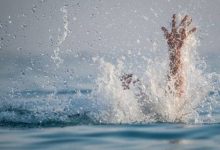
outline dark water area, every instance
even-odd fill
[[[220,124],[208,124],[192,125],[180,124],[158,123],[152,123],[154,124],[138,125],[93,125],[71,126],[63,127],[31,128],[15,128],[1,127],[0,130],[0,149],[9,150],[26,150],[30,149],[55,150],[67,150],[71,149],[76,150],[81,150],[87,149],[91,150],[114,149],[138,149],[142,150],[151,149],[162,149],[166,150],[187,149],[205,149],[209,150],[214,149],[219,149],[220,145],[219,143],[220,135]]]
[[[220,125],[218,121],[207,123],[170,123],[157,121],[157,122],[148,123],[144,122],[116,123],[102,123],[96,120],[89,115],[92,110],[90,109],[91,103],[89,98],[92,90],[86,89],[81,90],[42,91],[24,91],[11,93],[10,96],[1,101],[0,118],[0,149],[5,150],[27,150],[31,149],[54,150],[82,150],[100,150],[104,149],[108,150],[113,149],[123,150],[136,149],[144,150],[149,149],[179,150],[186,149],[219,149],[220,129]],[[217,119],[219,115],[219,111],[213,111],[213,118]],[[49,106],[44,101],[44,99],[52,101]],[[63,107],[59,104],[60,99],[62,101]],[[57,109],[59,105],[61,110],[57,111]],[[48,96],[51,97],[51,94],[53,99],[49,99]],[[209,93],[210,97],[213,93]],[[81,107],[81,113],[79,110]]]

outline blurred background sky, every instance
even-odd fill
[[[176,13],[185,14],[192,16],[194,24],[198,27],[197,37],[200,41],[198,52],[200,56],[205,58],[208,66],[207,71],[220,73],[220,66],[219,62],[220,56],[219,48],[220,30],[220,0],[117,0],[18,0],[0,0],[0,90],[3,94],[6,91],[16,91],[32,89],[52,89],[87,88],[91,87],[97,72],[97,65],[95,60],[101,57],[105,57],[111,61],[128,53],[137,54],[137,53],[146,57],[156,42],[158,49],[163,49],[159,55],[166,55],[166,45],[160,27],[169,25],[172,14]]]

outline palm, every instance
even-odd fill
[[[192,33],[196,31],[196,29],[195,27],[190,30],[189,31],[189,27],[192,21],[192,19],[188,16],[187,15],[183,18],[178,26],[176,24],[176,15],[174,14],[172,18],[172,27],[171,32],[167,32],[169,31],[164,27],[160,28],[164,31],[164,35],[167,40],[167,43],[170,49],[170,50],[175,49],[180,49],[183,45],[185,39]]]
[[[174,82],[174,86],[175,90],[173,92],[177,94],[180,98],[183,95],[184,91],[184,84],[185,84],[183,72],[183,65],[182,52],[182,48],[188,36],[192,33],[196,31],[196,29],[195,27],[191,29],[190,28],[191,22],[192,24],[192,19],[188,16],[187,15],[180,21],[179,25],[176,25],[176,15],[174,14],[172,18],[172,28],[170,32],[164,27],[160,28],[163,30],[165,38],[166,38],[169,49],[169,55],[170,65],[169,63],[170,68],[168,78],[169,80],[173,80]]]

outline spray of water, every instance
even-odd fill
[[[153,51],[149,51],[149,56],[144,57],[140,55],[132,55],[131,49],[128,52],[129,56],[129,60],[133,60],[136,63],[127,63],[127,56],[123,56],[122,59],[118,59],[115,64],[106,61],[101,56],[93,58],[94,62],[99,61],[99,71],[96,83],[96,88],[92,90],[92,95],[86,94],[80,92],[65,94],[61,94],[65,92],[53,92],[43,91],[36,94],[32,93],[17,93],[13,91],[9,98],[1,98],[0,117],[0,122],[22,122],[27,123],[58,122],[71,123],[75,121],[80,122],[87,120],[97,123],[97,121],[103,123],[137,123],[162,122],[177,122],[194,123],[215,122],[212,114],[219,99],[220,79],[220,75],[216,73],[207,73],[206,66],[206,62],[197,54],[197,46],[199,42],[194,35],[191,35],[186,42],[183,51],[184,72],[186,79],[185,96],[181,98],[176,97],[167,92],[168,84],[167,76],[169,68],[169,61],[166,54],[158,54],[164,50],[158,49],[162,43],[152,42]],[[63,31],[58,37],[57,44],[52,57],[58,68],[62,64],[63,60],[60,56],[60,50],[63,43],[66,39],[70,31],[68,23],[68,12],[66,6],[60,8],[63,15]],[[134,80],[138,79],[141,81],[134,85],[131,85],[129,90],[124,90],[120,77],[125,73],[133,73]],[[169,88],[175,88],[171,86]],[[137,67],[139,60],[140,62]]]
[[[57,67],[59,67],[61,63],[62,65],[63,61],[63,60],[60,56],[60,47],[64,41],[65,41],[67,37],[70,32],[69,27],[68,29],[69,24],[68,19],[68,12],[66,6],[63,6],[60,10],[63,14],[63,26],[64,30],[62,34],[59,34],[58,39],[57,45],[55,49],[54,50],[54,55],[52,56],[51,57],[55,63]]]
[[[169,65],[169,61],[163,58],[165,56],[157,56],[154,58],[149,58],[147,62],[141,67],[146,68],[145,72],[139,73],[142,76],[138,76],[141,82],[137,85],[133,86],[128,90],[123,89],[120,77],[123,73],[126,73],[126,62],[120,60],[116,65],[106,62],[102,58],[100,61],[100,73],[97,82],[97,88],[94,93],[97,104],[101,104],[101,108],[99,112],[96,113],[96,118],[103,122],[110,123],[120,123],[143,122],[152,122],[156,121],[169,122],[174,122],[197,123],[207,121],[207,117],[202,117],[200,114],[201,111],[210,112],[207,108],[212,109],[212,104],[214,103],[214,99],[209,96],[210,91],[214,91],[213,86],[213,76],[206,72],[206,63],[197,53],[197,46],[199,42],[195,37],[195,35],[191,35],[187,40],[183,49],[183,57],[184,67],[183,71],[185,78],[185,95],[180,98],[166,92],[168,87],[167,76]],[[129,66],[129,68],[135,68],[135,66]],[[170,89],[175,87],[169,86]]]

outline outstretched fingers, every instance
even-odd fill
[[[173,14],[172,21],[172,30],[173,32],[176,28],[176,14]]]
[[[191,34],[197,30],[195,26],[194,28],[189,31],[188,34]]]
[[[184,26],[185,27],[186,26],[186,22],[188,18],[188,15],[186,15],[181,21],[179,26]]]
[[[161,27],[161,29],[164,33],[165,38],[168,40],[174,40],[179,39],[183,41],[184,40],[188,37],[187,36],[195,32],[196,30],[196,28],[195,27],[190,30],[189,31],[189,26],[190,26],[192,22],[192,18],[187,15],[184,16],[180,22],[179,26],[176,25],[177,21],[176,23],[176,14],[173,14],[172,19],[172,28],[170,32],[165,27]]]
[[[189,26],[192,22],[192,18],[189,18],[186,22],[186,26]]]
[[[161,27],[161,29],[164,33],[164,35],[167,39],[169,35],[169,34],[168,30],[164,27]]]

